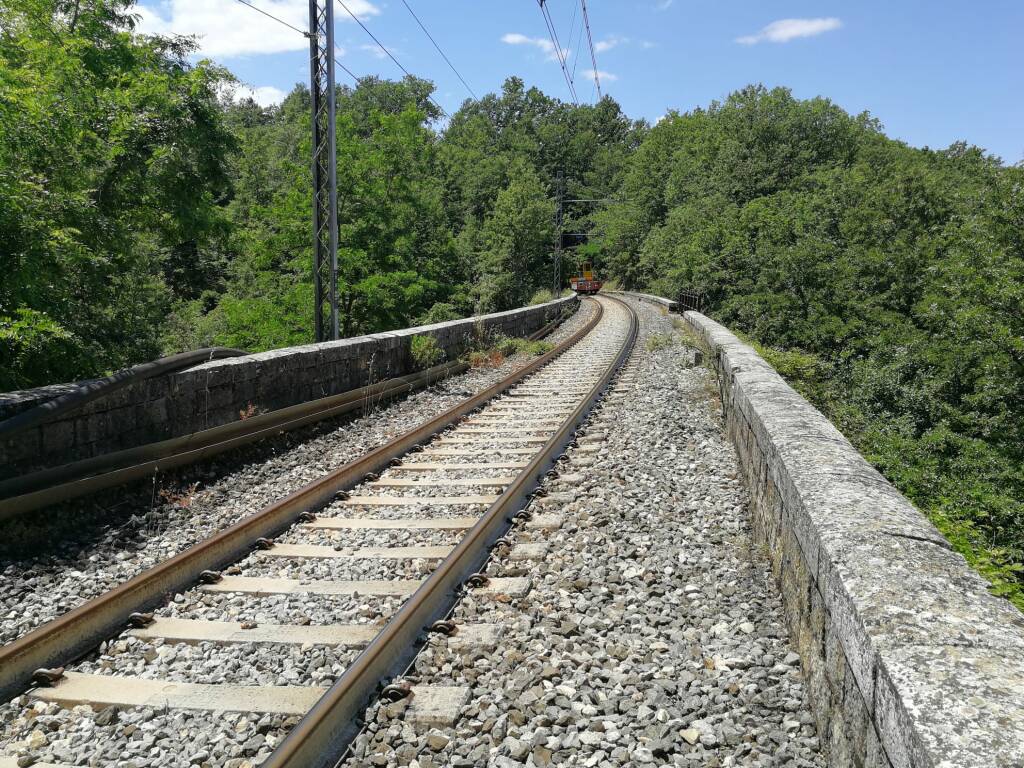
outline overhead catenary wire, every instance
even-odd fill
[[[571,46],[573,39],[576,21],[576,10],[577,8],[576,3],[573,3],[572,8],[572,15],[570,19],[570,24],[567,38]]]
[[[281,18],[258,7],[247,0],[234,0],[247,7],[308,38],[310,33],[295,26]],[[332,57],[336,65],[349,75],[358,86],[360,78],[347,67],[335,58],[337,57]]]
[[[469,92],[475,100],[479,100],[475,93],[430,33],[417,15],[410,6],[406,0],[402,0],[403,4],[429,39],[439,53]]]
[[[597,92],[598,100],[602,98],[599,74],[597,65],[596,56],[586,4],[586,0],[580,0],[584,24],[586,29],[593,69],[594,80]]]
[[[578,43],[574,47],[573,43],[576,27],[577,5],[574,1],[572,4],[572,12],[567,39],[568,45],[570,46],[567,58],[568,65],[568,56],[573,56],[574,61],[578,61]],[[575,65],[571,74],[574,85],[575,85]],[[580,31],[582,31],[582,18],[580,21]]]
[[[551,40],[556,58],[560,65],[574,103],[578,106],[579,102],[575,88],[575,84],[568,71],[567,59],[564,50],[561,45],[550,11],[546,5],[544,0],[538,0],[548,31],[549,37]]]
[[[358,86],[360,82],[360,78],[356,75],[348,68],[335,57],[331,57],[334,59],[335,64],[348,74]]]
[[[297,27],[275,15],[270,13],[267,11],[260,8],[247,0],[235,0],[239,3],[254,10],[259,13],[303,35],[308,37],[308,32]]]
[[[349,8],[343,0],[336,0],[348,14],[367,34],[374,42],[395,64],[407,77],[414,77],[398,60],[391,52],[373,33]],[[449,113],[432,97],[428,95],[427,97],[441,112],[446,117],[450,118]]]
[[[554,51],[556,58],[560,65],[569,90],[575,104],[578,106],[579,102],[573,81],[569,73],[566,58],[558,37],[554,22],[546,5],[546,0],[537,0],[547,27],[549,36],[554,47]]]
[[[584,27],[581,17],[579,28],[578,26],[575,45],[573,48],[574,53],[573,58],[573,65],[571,75],[571,77],[574,83],[579,62],[582,38]],[[570,44],[572,44],[572,39],[570,39]],[[574,3],[574,12],[576,7]]]

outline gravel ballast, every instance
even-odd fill
[[[395,402],[372,406],[360,417],[348,416],[271,439],[173,475],[159,477],[149,486],[121,490],[63,505],[57,512],[62,521],[69,521],[74,531],[66,533],[67,524],[36,556],[13,557],[10,552],[0,563],[0,644],[9,642],[183,550],[317,478],[439,414],[533,360],[518,354],[498,367],[473,369]],[[557,344],[584,325],[595,309],[585,304],[545,340]],[[17,537],[21,526],[34,524],[29,517],[0,530]],[[45,509],[35,516],[42,525],[55,512]]]
[[[107,707],[98,711],[83,706],[64,708],[22,696],[0,707],[0,754],[16,755],[19,760],[79,765],[144,767],[189,766],[244,768],[261,763],[298,718],[290,717],[191,712],[174,708]],[[201,642],[190,644],[166,640],[145,641],[123,633],[68,669],[76,674],[212,685],[296,685],[323,689],[330,685],[358,653],[358,649],[248,642],[228,644]],[[251,594],[196,589],[173,595],[155,611],[157,617],[240,623],[251,628],[278,624],[306,626],[353,624],[380,627],[400,606],[405,598],[379,595]],[[378,579],[422,579],[438,563],[434,558],[379,560],[364,557],[339,559],[272,558],[254,554],[225,570],[227,576],[291,578],[311,582]],[[458,541],[457,532],[384,530],[335,533],[295,526],[281,537],[280,542],[321,543],[349,550],[362,546],[452,545]],[[454,395],[443,389],[432,393],[435,399],[396,425],[393,419],[371,425],[380,441],[448,407],[528,361],[514,359],[499,370],[476,371],[456,383],[459,388]],[[549,339],[556,343],[586,322],[594,309],[588,306]],[[445,517],[479,514],[483,509],[437,506],[430,511]],[[482,489],[471,486],[441,486],[440,495],[451,496]],[[321,517],[350,512],[341,499],[322,510]],[[420,497],[428,487],[398,488],[393,494]],[[387,517],[390,507],[362,509],[363,516]],[[373,492],[372,484],[353,489],[353,496]],[[437,474],[448,479],[464,476],[458,469]],[[276,496],[293,489],[278,483]],[[338,465],[349,458],[335,455],[331,457]],[[406,400],[398,409],[415,407]],[[360,443],[360,453],[370,445]]]
[[[356,740],[346,766],[588,766],[788,766],[807,768],[825,766],[801,679],[799,657],[787,643],[780,600],[762,552],[753,547],[744,491],[738,479],[735,453],[723,434],[710,371],[693,365],[694,358],[668,318],[655,308],[634,303],[643,321],[637,349],[605,406],[592,416],[578,445],[560,464],[561,476],[551,482],[541,511],[566,515],[560,531],[538,534],[515,529],[516,542],[540,541],[550,545],[543,559],[527,563],[492,560],[487,571],[496,576],[531,575],[533,588],[526,597],[505,601],[467,597],[454,610],[457,623],[501,623],[506,631],[498,648],[451,652],[444,639],[433,638],[409,673],[418,684],[469,686],[472,695],[453,729],[415,730],[395,707],[370,709],[367,728]]]
[[[722,433],[710,372],[693,365],[693,351],[682,345],[670,318],[642,304],[641,339],[617,386],[588,423],[532,512],[564,517],[562,528],[544,532],[518,526],[509,534],[516,544],[543,545],[531,560],[498,553],[485,569],[495,577],[528,576],[533,587],[524,598],[470,593],[453,610],[457,624],[500,624],[504,634],[497,647],[472,647],[434,634],[409,671],[417,685],[466,686],[470,694],[459,719],[452,728],[416,727],[403,719],[406,702],[371,708],[347,766],[644,766],[824,766],[799,671],[799,657],[788,647],[778,598],[761,552],[754,549],[733,450]],[[65,708],[21,697],[0,707],[0,752],[53,763],[131,768],[256,768],[299,718],[151,708]],[[306,645],[153,641],[121,635],[72,668],[81,673],[220,684],[329,686],[359,651]],[[193,589],[170,597],[157,616],[274,625],[360,624],[380,628],[405,599],[370,595],[250,594]],[[312,584],[326,579],[423,578],[436,560],[272,558],[256,553],[225,571],[225,575],[285,577]],[[332,531],[294,527],[277,540],[345,548],[454,544],[460,534],[442,530]],[[319,517],[434,518],[480,515],[481,508],[365,506],[338,500]],[[603,349],[599,342],[567,354],[555,382]],[[447,486],[438,495],[496,493],[484,488]],[[297,467],[319,458],[314,477],[324,471],[322,451],[294,457]],[[375,435],[388,429],[393,415],[406,401],[379,415]],[[403,487],[386,491],[386,495],[421,496],[427,489]],[[492,460],[503,445],[483,440],[479,445]],[[286,492],[296,473],[286,473],[271,483]],[[352,490],[354,497],[375,491],[366,486]],[[426,419],[422,404],[409,418]],[[470,476],[453,468],[444,477]]]

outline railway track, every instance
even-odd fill
[[[543,556],[543,532],[562,524],[557,517],[520,513],[629,353],[637,333],[636,313],[620,300],[604,298],[589,325],[530,366],[453,409],[0,650],[0,690],[33,713],[84,705],[124,727],[99,739],[93,764],[135,759],[135,765],[219,765],[239,760],[254,749],[189,752],[143,741],[149,752],[137,756],[132,737],[157,721],[173,731],[175,712],[210,719],[210,713],[234,713],[234,733],[255,734],[245,745],[259,743],[251,757],[274,768],[331,765],[358,729],[358,718],[383,681],[394,680],[413,656],[426,627],[470,645],[485,642],[498,628],[486,625],[455,627],[442,620],[459,594],[471,589],[477,599],[505,600],[529,592],[529,577],[501,580],[474,575],[497,542],[519,561]],[[394,685],[384,689],[384,697],[409,698],[408,718],[435,724],[457,716],[465,690]],[[0,768],[22,764],[43,746],[33,730],[27,740],[1,746],[22,754],[0,758]],[[515,524],[523,541],[515,546],[500,537]],[[69,758],[82,757],[81,749],[67,748]]]

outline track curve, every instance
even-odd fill
[[[485,513],[465,529],[467,533],[423,582],[406,593],[412,595],[329,689],[317,695],[314,704],[304,692],[281,711],[307,712],[264,765],[273,766],[328,765],[355,730],[355,717],[381,682],[400,669],[427,624],[444,614],[469,576],[487,558],[489,549],[511,523],[509,514],[528,499],[630,353],[639,327],[635,312],[620,300],[603,296],[591,323],[555,349],[496,385],[416,429],[311,484],[104,595],[0,649],[0,689],[9,696],[25,689],[35,668],[67,664],[121,630],[132,614],[139,614],[202,577],[211,591],[247,591],[246,577],[225,576],[216,570],[262,547],[266,557],[339,557],[316,547],[275,544],[271,537],[305,514],[311,527],[310,511],[338,501],[337,494],[362,483],[364,487],[408,487],[397,479],[377,478],[391,466],[393,473],[428,470],[401,465],[401,456],[422,450],[422,445],[453,425],[460,425],[432,444],[454,444],[453,449],[427,449],[441,457],[472,453],[473,445],[487,442],[479,433],[497,435],[492,426],[535,418],[537,427],[517,428],[486,450],[529,461],[468,464],[477,467],[517,468],[515,478],[501,478],[499,496],[456,497],[456,503],[488,504]],[[107,687],[119,678],[70,673],[56,677],[54,686],[32,690],[32,698],[58,702],[132,706],[132,683],[124,682],[122,692]],[[200,631],[196,626],[134,615],[135,635],[176,639],[175,632]],[[429,496],[418,497],[393,497],[373,495],[340,499],[345,504],[430,504]],[[477,480],[452,478],[458,463],[439,458],[439,486],[461,487]],[[263,705],[251,690],[255,706],[282,706],[277,699],[286,692],[271,692]],[[582,376],[581,361],[589,356],[597,367]],[[217,636],[223,628],[204,628],[218,642],[240,642]],[[476,430],[462,424],[475,411],[474,420],[486,426]],[[614,338],[595,341],[599,330],[607,337],[611,325]],[[573,348],[575,357],[554,364]],[[482,482],[489,487],[500,483],[498,478]],[[444,496],[434,503],[447,504],[453,500]],[[224,700],[207,705],[224,709]],[[184,693],[181,706],[190,707]],[[542,384],[546,370],[550,384]]]

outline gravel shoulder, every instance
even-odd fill
[[[457,623],[501,623],[506,631],[498,648],[452,651],[444,639],[431,639],[409,673],[419,685],[468,685],[472,694],[455,728],[417,731],[402,719],[402,706],[373,707],[345,766],[492,766],[496,767],[570,765],[604,768],[611,766],[783,766],[817,768],[825,765],[801,677],[798,655],[788,645],[779,598],[763,553],[754,547],[734,450],[722,431],[711,372],[698,366],[668,317],[646,304],[636,305],[641,317],[641,338],[613,396],[591,418],[577,448],[563,459],[542,511],[566,515],[562,529],[534,537],[549,546],[543,559],[522,563],[491,559],[487,572],[497,576],[530,575],[533,588],[527,597],[503,601],[464,598],[454,610]],[[530,533],[516,528],[516,542],[529,542]]]
[[[18,521],[0,529],[0,552],[0,644],[9,642],[183,550],[322,475],[426,421],[531,361],[519,354],[496,368],[473,369],[395,402],[380,404],[368,403],[363,413],[329,421],[250,446],[210,461],[136,485],[46,510],[31,523],[36,546],[23,546],[26,524]],[[546,339],[556,344],[583,326],[595,310],[585,302],[579,310]]]

